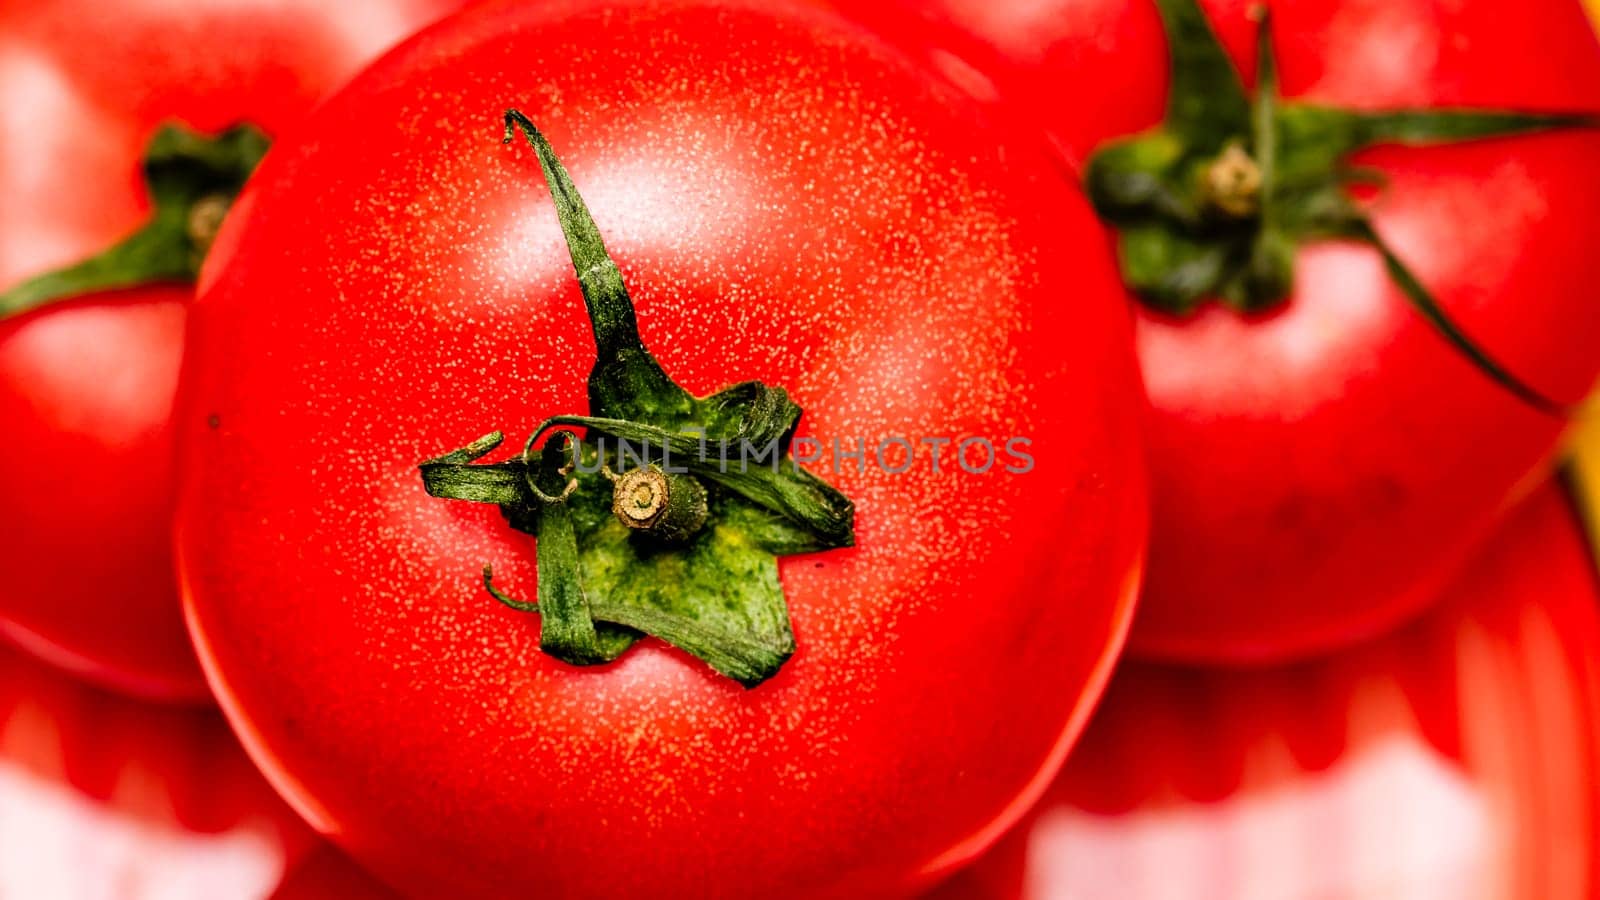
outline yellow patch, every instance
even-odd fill
[[[1595,544],[1595,552],[1600,555],[1600,399],[1589,404],[1588,411],[1581,422],[1573,448],[1572,467],[1580,502],[1585,509],[1590,525],[1590,535]],[[1590,10],[1600,10],[1600,0],[1590,0]]]

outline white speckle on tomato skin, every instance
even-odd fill
[[[848,884],[899,891],[933,860],[1014,812],[1087,713],[1086,692],[1122,630],[1143,507],[1131,438],[1136,408],[1127,325],[1108,263],[1074,258],[1080,240],[1100,240],[1085,208],[1023,144],[997,165],[990,127],[963,100],[877,50],[754,14],[669,4],[637,21],[534,26],[509,36],[433,34],[356,84],[371,93],[326,109],[315,147],[278,156],[232,259],[200,306],[210,348],[231,348],[196,390],[233,425],[233,443],[192,435],[197,472],[186,516],[261,515],[289,539],[298,569],[285,573],[279,554],[238,554],[226,569],[208,563],[236,546],[227,527],[196,531],[194,608],[230,691],[252,721],[268,708],[297,710],[299,732],[264,734],[294,790],[315,795],[349,848],[387,876],[489,896],[535,883],[555,894],[827,892]],[[543,128],[587,200],[632,292],[645,340],[672,376],[699,395],[751,377],[788,388],[804,409],[803,435],[868,443],[866,468],[813,466],[857,502],[857,547],[780,561],[800,650],[774,680],[747,692],[676,650],[648,640],[609,666],[577,671],[538,652],[538,618],[499,606],[484,594],[478,569],[489,562],[505,591],[533,595],[534,540],[509,529],[493,508],[427,499],[414,466],[497,428],[516,446],[542,417],[585,409],[583,380],[594,353],[580,295],[531,149],[500,144],[500,114],[514,104]],[[940,475],[925,464],[899,476],[876,468],[872,444],[886,436],[1037,438],[1037,473],[965,475],[947,447]],[[1021,522],[1039,504],[1073,509],[1073,523],[1054,534]],[[279,265],[302,277],[264,304],[257,285]],[[259,622],[244,595],[272,596],[273,617]]]

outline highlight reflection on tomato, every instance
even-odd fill
[[[142,157],[161,125],[176,122],[209,135],[246,122],[275,137],[303,117],[314,102],[393,42],[457,6],[461,0],[362,0],[353,4],[315,0],[30,0],[0,4],[0,423],[0,467],[14,475],[0,481],[0,514],[9,526],[0,549],[0,633],[52,661],[113,687],[164,699],[200,699],[207,695],[184,630],[171,568],[170,519],[174,489],[172,413],[191,289],[178,273],[136,278],[124,289],[72,291],[41,307],[6,296],[34,278],[104,253],[151,219],[151,200],[141,172]]]
[[[940,900],[1005,900],[1071,897],[1270,898],[1453,900],[1582,900],[1600,888],[1595,851],[1600,834],[1600,589],[1570,499],[1552,484],[1522,504],[1454,585],[1441,607],[1400,633],[1320,662],[1249,672],[1205,672],[1136,664],[1121,669],[1099,713],[1047,798],[1021,829],[935,895]]]
[[[0,897],[33,900],[112,898],[116,900],[243,900],[267,896],[289,866],[314,845],[314,837],[255,770],[218,714],[210,711],[154,707],[78,683],[45,664],[9,648],[0,648]]]

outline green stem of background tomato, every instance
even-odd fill
[[[1106,144],[1091,157],[1086,170],[1086,187],[1099,215],[1118,231],[1121,270],[1126,283],[1148,307],[1171,316],[1187,316],[1213,298],[1243,313],[1263,313],[1287,302],[1293,289],[1296,248],[1318,240],[1353,240],[1375,248],[1394,283],[1441,336],[1485,374],[1532,407],[1556,416],[1571,416],[1573,407],[1540,392],[1500,363],[1452,320],[1431,292],[1387,244],[1349,188],[1356,184],[1382,184],[1382,175],[1353,167],[1352,154],[1381,143],[1424,146],[1507,137],[1554,130],[1600,127],[1595,115],[1467,109],[1356,111],[1280,99],[1269,14],[1259,9],[1258,85],[1250,92],[1195,0],[1158,0],[1169,44],[1172,88],[1165,122],[1148,133]]]
[[[267,150],[268,140],[262,132],[251,125],[239,125],[213,137],[171,123],[158,130],[146,149],[143,169],[153,211],[142,228],[101,253],[66,267],[36,276],[0,294],[0,316],[13,315],[90,293],[164,282],[192,283],[225,213]]]

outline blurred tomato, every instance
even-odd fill
[[[312,835],[257,774],[218,714],[208,711],[150,706],[83,685],[14,650],[0,648],[0,897],[29,900],[246,900],[267,895],[289,865],[314,845]]]
[[[1456,582],[1443,606],[1402,633],[1321,662],[1253,672],[1201,672],[1133,664],[1118,674],[1105,704],[1045,801],[1022,828],[936,895],[941,900],[993,898],[1186,898],[1536,900],[1592,897],[1596,889],[1597,777],[1600,773],[1600,589],[1568,496],[1548,485],[1522,504]]]
[[[1600,558],[1600,402],[1593,405],[1577,434],[1570,468],[1573,484],[1590,522],[1590,534],[1597,558]],[[1600,0],[1596,0],[1597,8],[1600,8]]]
[[[1583,397],[1600,373],[1600,321],[1589,286],[1600,278],[1600,258],[1593,250],[1600,182],[1600,131],[1589,129],[1404,148],[1405,129],[1376,128],[1343,155],[1339,136],[1367,128],[1327,110],[1466,109],[1600,111],[1600,47],[1577,0],[1525,4],[1512,16],[1497,4],[1456,0],[1299,0],[1270,4],[1281,104],[1250,106],[1238,89],[1257,83],[1260,0],[832,0],[965,84],[978,84],[1031,119],[1088,187],[1117,233],[1124,274],[1139,300],[1136,341],[1152,409],[1147,428],[1153,504],[1149,565],[1129,653],[1170,662],[1269,664],[1331,650],[1382,634],[1422,611],[1525,487],[1541,476],[1569,420],[1541,411],[1486,375],[1419,313],[1381,252],[1357,238],[1369,225],[1463,333],[1514,376],[1566,404]],[[1184,57],[1192,62],[1220,50],[1233,65],[1216,78],[1171,65],[1164,21],[1186,16]],[[1205,136],[1178,130],[1106,153],[1109,143],[1156,127],[1173,97]],[[1205,199],[1202,186],[1231,175],[1259,182],[1231,213]],[[1357,169],[1383,186],[1348,201],[1345,178]],[[1275,111],[1275,140],[1262,146],[1252,131]]]
[[[271,896],[269,900],[399,900],[397,895],[374,879],[336,848],[330,845],[323,845],[309,855],[290,871]]]
[[[209,134],[246,121],[275,136],[299,119],[315,101],[388,46],[457,5],[462,0],[373,0],[344,4],[305,0],[38,0],[0,3],[0,293],[0,420],[6,424],[0,466],[13,475],[0,482],[0,515],[9,525],[0,550],[0,632],[41,655],[119,688],[159,697],[203,698],[205,689],[183,629],[171,569],[168,530],[173,481],[170,422],[191,287],[168,282],[84,294],[9,316],[6,294],[30,278],[100,254],[139,228],[150,215],[150,197],[141,176],[141,158],[159,125],[173,119]]]

